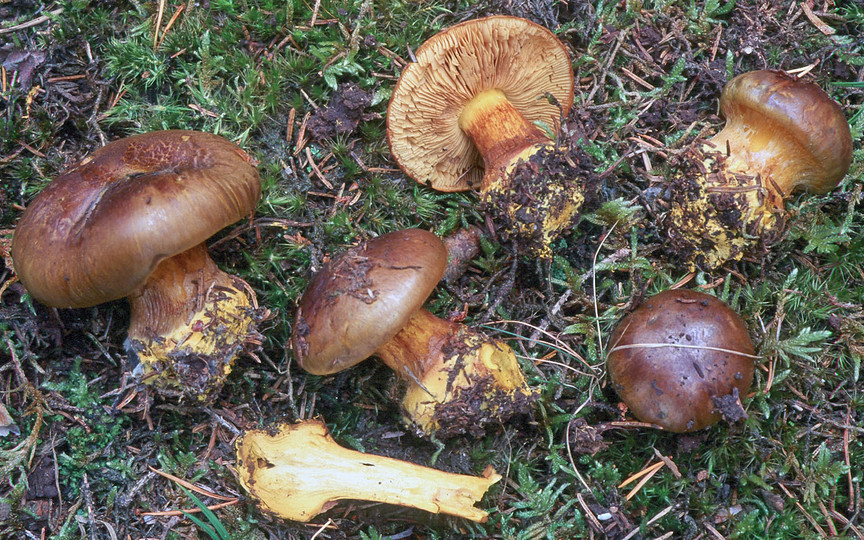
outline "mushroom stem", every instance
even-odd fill
[[[483,158],[486,171],[482,181],[481,190],[486,191],[497,181],[501,180],[509,166],[519,159],[527,159],[550,141],[544,132],[526,119],[506,97],[502,90],[492,89],[480,93],[468,102],[459,117],[459,126],[470,138]]]
[[[574,224],[584,201],[584,185],[576,180],[582,173],[556,149],[553,142],[540,128],[528,121],[500,90],[492,89],[480,93],[467,103],[459,118],[459,126],[473,142],[483,159],[485,171],[481,185],[485,205],[501,215],[505,232],[525,242],[534,255],[544,258],[552,257],[550,245],[561,231]],[[552,168],[553,161],[571,168],[559,184],[548,174],[539,174],[542,168]],[[523,163],[529,171],[519,169]]]
[[[443,513],[485,523],[488,513],[473,506],[501,476],[489,466],[482,477],[453,474],[395,459],[362,453],[339,446],[330,436],[324,423],[319,420],[308,420],[297,424],[284,424],[275,429],[248,431],[236,444],[238,476],[243,487],[258,500],[263,509],[287,519],[305,522],[331,507],[339,500],[348,499],[372,501],[411,507],[434,513]]]
[[[779,237],[784,225],[784,200],[799,188],[816,193],[826,193],[837,186],[850,167],[852,141],[848,123],[839,105],[816,85],[795,78],[783,72],[763,70],[738,75],[725,86],[720,101],[720,109],[727,122],[722,130],[710,139],[685,153],[669,185],[670,203],[667,226],[672,248],[694,268],[699,267],[708,270],[718,267],[728,260],[738,260],[758,246],[767,247]]]
[[[481,249],[481,240],[484,234],[479,227],[471,225],[460,229],[442,239],[447,249],[448,255],[447,267],[442,278],[443,282],[452,282],[458,279],[466,272],[474,257],[478,255]]]
[[[500,341],[493,340],[463,325],[439,318],[421,308],[394,337],[376,350],[375,354],[408,383],[402,406],[405,419],[425,433],[435,433],[437,437],[443,438],[467,431],[481,432],[484,424],[494,420],[503,421],[516,413],[525,411],[537,394],[529,388],[512,348]]]
[[[392,338],[377,349],[375,353],[386,365],[392,369],[403,379],[410,381],[418,381],[423,379],[428,371],[433,368],[437,358],[442,354],[442,348],[446,346],[450,336],[457,333],[460,324],[439,318],[425,309],[420,309],[411,317],[403,328]]]
[[[131,317],[126,348],[135,353],[139,362],[138,370],[146,383],[156,383],[162,391],[185,386],[193,390],[192,395],[203,397],[214,388],[218,387],[231,370],[231,364],[253,331],[254,317],[250,316],[257,307],[256,299],[250,287],[242,280],[219,269],[210,257],[205,244],[200,245],[160,262],[143,285],[130,295]]]
[[[821,166],[810,153],[800,148],[800,144],[783,129],[768,120],[761,119],[757,122],[751,121],[748,115],[739,112],[733,115],[721,131],[707,141],[702,147],[702,151],[707,154],[719,152],[725,156],[724,168],[727,174],[747,175],[751,177],[760,176],[762,183],[761,193],[766,196],[761,207],[762,212],[769,214],[776,208],[783,209],[784,205],[783,200],[788,197],[797,186],[807,184],[802,180],[820,173]]]

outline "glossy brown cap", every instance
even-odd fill
[[[704,428],[721,418],[712,399],[730,395],[735,387],[743,398],[750,386],[754,374],[753,347],[746,326],[737,313],[720,300],[707,294],[689,290],[667,290],[648,299],[619,323],[609,341],[610,349],[607,359],[607,367],[615,389],[621,399],[638,419],[655,424],[674,432],[688,432]]]
[[[483,159],[469,138],[459,127],[459,117],[466,103],[484,90],[499,89],[529,122],[541,121],[554,129],[559,125],[561,110],[544,96],[549,93],[557,100],[566,115],[573,101],[574,85],[572,68],[567,50],[554,34],[544,27],[524,19],[507,16],[492,16],[458,24],[430,38],[415,52],[416,61],[404,69],[391,97],[387,117],[387,134],[392,155],[404,172],[417,181],[440,191],[462,191],[479,186],[483,175]]]
[[[849,125],[839,104],[835,101],[816,84],[799,79],[782,71],[763,70],[745,73],[735,77],[727,84],[721,96],[720,105],[721,112],[728,122],[744,121],[767,131],[776,139],[778,134],[786,133],[790,142],[789,146],[782,159],[801,162],[794,177],[786,188],[787,195],[797,186],[816,193],[825,193],[837,186],[849,169],[852,157],[852,143]],[[750,148],[750,152],[759,152],[758,148]]]
[[[447,264],[448,253],[442,241],[431,232],[417,229],[409,229],[385,234],[349,249],[332,260],[313,277],[299,302],[292,338],[293,347],[299,365],[308,372],[319,375],[331,374],[351,367],[374,353],[376,349],[391,339],[422,306],[443,275]]]
[[[59,176],[34,199],[21,216],[15,232],[11,251],[18,277],[34,298],[53,307],[85,307],[124,297],[143,283],[160,261],[198,245],[226,226],[237,221],[254,209],[260,195],[260,179],[250,157],[235,144],[219,136],[200,132],[175,130],[147,133],[115,141],[99,149]]]

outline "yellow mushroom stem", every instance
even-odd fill
[[[546,155],[558,153],[555,145],[541,129],[526,119],[500,90],[492,89],[480,93],[467,103],[459,118],[459,126],[470,138],[483,158],[485,170],[481,185],[484,202],[492,208],[503,208],[506,231],[520,238],[529,239],[528,246],[536,255],[546,258],[551,256],[550,244],[561,231],[573,224],[584,201],[582,190],[554,183],[545,177],[542,168]],[[544,156],[532,168],[533,176],[538,177],[536,182],[518,182],[517,167],[540,155]]]
[[[491,339],[463,325],[439,318],[421,308],[392,339],[376,350],[376,355],[407,382],[408,387],[402,404],[405,420],[427,434],[435,433],[437,437],[445,437],[465,431],[474,431],[489,423],[503,421],[515,414],[526,412],[536,393],[529,388],[513,351],[503,342]]]
[[[142,381],[169,393],[193,395],[203,400],[214,390],[220,387],[229,373],[234,360],[250,339],[257,335],[255,324],[259,318],[256,299],[253,291],[244,281],[219,269],[209,256],[205,244],[200,245],[160,262],[144,284],[129,296],[131,315],[127,347],[136,354],[139,364],[135,371]]]
[[[789,152],[799,145],[782,129],[773,129],[770,122],[763,120],[761,125],[756,126],[742,120],[730,122],[717,134],[692,151],[686,159],[692,162],[682,175],[688,178],[673,178],[673,185],[686,187],[676,189],[670,214],[672,226],[670,233],[673,239],[682,239],[691,253],[685,255],[694,270],[697,266],[707,269],[718,267],[727,261],[739,260],[759,242],[771,244],[783,225],[782,214],[785,199],[794,191],[802,178],[808,178],[820,168],[808,151]]]
[[[500,182],[506,183],[505,172],[510,165],[520,159],[525,160],[538,151],[540,147],[550,142],[548,137],[541,129],[530,122],[519,112],[500,90],[492,89],[480,93],[467,103],[459,118],[459,126],[470,138],[483,158],[485,171],[481,186],[482,191],[487,191]]]
[[[395,459],[362,453],[339,446],[330,436],[324,423],[319,420],[308,420],[294,424],[284,424],[273,429],[248,431],[236,444],[237,462],[236,468],[241,485],[258,501],[263,510],[291,520],[306,522],[335,505],[337,501],[347,499],[373,501],[416,508],[433,513],[443,513],[485,523],[488,513],[474,506],[492,485],[502,478],[489,466],[481,477],[453,474]]]

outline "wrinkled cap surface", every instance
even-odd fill
[[[745,395],[752,381],[754,371],[753,348],[746,326],[737,313],[719,299],[704,293],[682,289],[664,291],[648,299],[620,322],[611,336],[607,367],[615,389],[621,399],[638,419],[659,425],[668,431],[685,432],[699,430],[719,420],[720,416],[712,399],[730,395],[736,387],[741,397]]]
[[[458,24],[430,38],[416,52],[416,61],[404,69],[392,95],[387,114],[388,140],[394,158],[406,174],[421,183],[442,191],[460,191],[479,186],[483,173],[483,161],[470,139],[459,127],[458,120],[465,104],[483,90],[499,89],[529,122],[540,121],[554,129],[559,125],[562,112],[566,115],[572,103],[574,88],[572,66],[566,49],[551,31],[528,20],[506,16],[493,16]],[[561,106],[549,103],[546,93],[552,95]]]
[[[794,142],[785,154],[784,159],[801,161],[796,178],[792,180],[793,186],[800,186],[816,193],[825,193],[837,186],[850,167],[852,155],[852,143],[849,125],[839,104],[835,101],[816,84],[801,80],[782,71],[762,70],[739,74],[727,84],[721,96],[720,104],[721,112],[729,122],[744,121],[754,125],[762,124],[761,129],[768,130],[775,138],[781,130],[787,132],[790,139]]]
[[[11,252],[17,274],[32,296],[45,304],[56,307],[85,307],[125,297],[143,283],[159,262],[202,243],[219,230],[237,221],[253,210],[260,195],[260,179],[250,157],[235,144],[217,135],[192,131],[172,130],[142,134],[115,141],[97,150],[58,177],[37,195],[21,216],[15,231]]]
[[[373,354],[377,348],[391,339],[421,307],[445,272],[448,254],[443,242],[431,232],[416,228],[389,233],[354,246],[333,259],[313,277],[300,300],[293,328],[292,343],[299,364],[305,371],[320,375],[331,374],[348,368]]]

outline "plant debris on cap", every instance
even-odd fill
[[[682,289],[664,291],[647,299],[635,310],[621,320],[610,338],[607,366],[615,390],[621,399],[639,420],[653,424],[671,432],[688,432],[702,429],[724,418],[734,421],[745,416],[739,397],[747,394],[754,375],[754,349],[746,326],[737,313],[719,299],[704,293]]]

